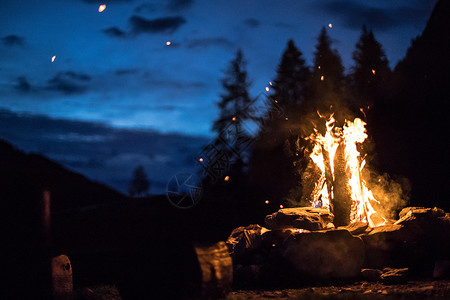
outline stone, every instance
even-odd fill
[[[51,269],[52,287],[52,291],[54,299],[70,299],[73,294],[73,290],[72,267],[69,258],[65,255],[59,255],[51,258]]]
[[[266,216],[265,221],[267,228],[272,229],[278,229],[282,228],[291,227],[313,231],[326,229],[329,223],[333,223],[334,215],[324,208],[304,207],[298,207],[296,208],[287,208],[281,209],[274,213],[270,215]]]
[[[342,226],[337,228],[340,229],[345,229],[349,231],[352,235],[358,235],[364,233],[368,228],[368,224],[365,222],[359,221],[355,221],[346,226]]]
[[[246,259],[248,256],[252,254],[260,248],[262,244],[262,235],[269,230],[259,225],[255,224],[244,227],[242,226],[233,230],[226,242],[227,247],[230,254],[233,259],[233,263],[237,264],[241,261]]]
[[[384,284],[399,284],[406,283],[408,279],[409,273],[409,269],[407,268],[396,269],[392,268],[385,268],[384,267],[383,272],[381,275],[381,279]]]
[[[209,246],[196,246],[195,251],[197,255],[198,261],[200,267],[202,280],[201,297],[203,299],[214,299],[226,296],[231,290],[233,279],[233,267],[232,260],[228,252],[225,242],[221,241]]]
[[[298,272],[301,279],[332,280],[344,280],[358,277],[364,261],[364,244],[360,238],[352,236],[347,230],[337,230],[327,231],[319,231],[298,233],[292,234],[285,243],[283,257],[292,264]]]

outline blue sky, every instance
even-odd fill
[[[110,0],[106,1],[88,0],[1,0],[0,16],[0,138],[8,140],[21,149],[41,153],[71,169],[125,192],[133,169],[139,164],[143,165],[152,183],[151,193],[163,193],[170,178],[178,172],[198,172],[193,158],[212,137],[211,125],[218,115],[216,105],[222,91],[219,80],[238,49],[242,50],[248,62],[248,75],[253,84],[249,94],[263,98],[268,82],[274,79],[278,63],[289,39],[293,39],[310,66],[318,34],[323,26],[327,28],[348,72],[352,64],[351,58],[363,25],[374,30],[375,36],[382,44],[392,67],[403,57],[412,40],[422,32],[437,0],[349,0],[345,1],[331,0],[213,0]],[[106,4],[106,9],[101,14],[98,10],[100,4]]]
[[[321,27],[333,24],[328,30],[347,68],[352,65],[351,56],[363,24],[373,29],[376,37],[383,45],[392,66],[403,57],[412,39],[422,31],[436,0],[404,0],[352,1],[282,0],[278,1],[252,0],[237,1],[183,0],[152,1],[128,0],[97,1],[93,0],[45,0],[39,1],[3,0],[0,16],[0,107],[19,112],[38,113],[61,118],[103,122],[117,127],[148,128],[163,132],[177,132],[200,135],[210,135],[211,122],[217,117],[216,103],[221,92],[220,81],[224,70],[238,48],[242,49],[248,62],[249,76],[253,83],[251,92],[253,96],[260,95],[269,81],[273,79],[280,58],[288,39],[292,38],[311,64],[316,39]],[[98,6],[103,3],[107,5],[106,10],[99,14]]]

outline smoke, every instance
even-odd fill
[[[403,177],[399,177],[394,179],[387,173],[380,175],[375,171],[371,170],[364,173],[369,173],[369,177],[367,181],[368,187],[372,192],[375,199],[380,203],[373,203],[374,209],[388,219],[396,219],[399,211],[407,205],[409,201],[409,196],[411,188],[409,180]]]

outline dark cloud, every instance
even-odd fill
[[[127,37],[127,33],[124,31],[116,27],[109,27],[109,28],[102,30],[102,32],[111,37],[119,38],[123,38]]]
[[[15,35],[10,35],[3,37],[1,40],[4,45],[9,46],[21,46],[25,45],[25,38]]]
[[[149,20],[135,15],[135,16],[130,17],[129,21],[132,28],[132,32],[135,34],[146,33],[172,33],[176,31],[179,27],[186,23],[186,21],[183,17],[179,16],[175,17],[169,17],[153,19]]]
[[[245,25],[246,25],[251,28],[255,28],[260,26],[261,22],[258,20],[253,18],[249,18],[245,20],[244,21]]]
[[[233,47],[233,43],[229,40],[225,38],[221,37],[218,37],[214,38],[195,39],[188,41],[188,42],[186,46],[188,48],[205,48],[213,46],[232,47]]]
[[[369,28],[380,31],[384,31],[404,25],[414,23],[421,20],[424,14],[422,8],[405,6],[392,8],[392,5],[388,8],[382,8],[369,6],[365,2],[343,1],[334,0],[334,1],[319,1],[316,8],[329,14],[339,17],[344,23],[346,27],[353,29],[360,29],[362,25],[367,25]]]
[[[126,193],[133,169],[139,164],[143,165],[152,184],[151,193],[163,193],[171,177],[181,171],[198,172],[197,166],[193,159],[210,140],[205,138],[178,134],[164,134],[150,130],[123,130],[110,127],[100,123],[75,121],[63,119],[56,119],[41,115],[23,113],[19,114],[0,108],[0,139],[6,139],[15,146],[27,152],[38,152],[57,161],[67,167],[92,179],[109,185],[121,191]]]
[[[25,76],[20,76],[18,77],[17,77],[13,85],[15,89],[21,92],[26,93],[31,91],[31,85]]]
[[[61,92],[65,94],[77,94],[84,93],[87,89],[87,83],[92,79],[89,75],[82,73],[71,71],[63,71],[57,73],[54,77],[48,80],[48,84],[46,88],[48,90],[56,91]]]
[[[119,69],[114,71],[115,75],[119,76],[123,76],[132,74],[136,74],[140,72],[140,70],[138,69]]]

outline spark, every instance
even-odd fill
[[[199,162],[203,162],[205,160],[203,158],[199,158]]]
[[[273,85],[271,81],[270,80],[269,84],[271,87]]]
[[[54,62],[56,58],[56,56],[52,56],[51,61],[52,62]]]
[[[171,45],[171,41],[167,41],[166,44],[168,46],[170,46]]]
[[[373,75],[377,74],[376,73],[375,69],[372,69],[372,70]]]
[[[286,117],[285,120],[288,121],[288,117]]]
[[[230,179],[231,178],[227,175],[226,177],[225,175],[224,181],[229,181]]]
[[[232,121],[236,121],[236,117],[234,117],[233,116]]]
[[[269,87],[266,87],[265,89],[268,93],[269,91]]]
[[[320,79],[322,82],[324,80],[324,76],[322,75]]]
[[[280,205],[280,209],[281,209],[285,206],[282,205]]]
[[[316,68],[321,69],[321,66],[320,65]]]
[[[102,12],[106,9],[106,4],[103,4],[99,6],[98,11],[99,12],[101,13]]]
[[[266,199],[265,204],[269,204],[269,200],[267,200]]]
[[[333,26],[330,22],[328,25],[329,28],[332,28]]]

